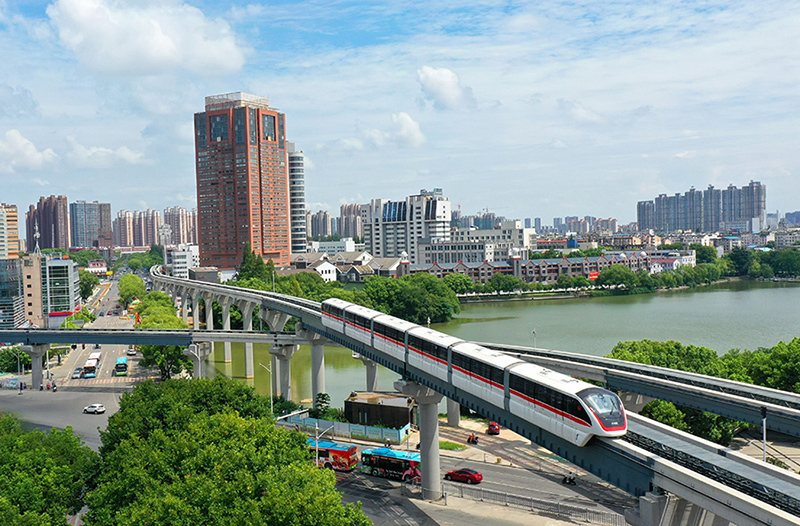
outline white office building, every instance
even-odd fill
[[[365,250],[374,256],[383,258],[400,257],[403,253],[407,254],[411,263],[421,262],[418,247],[421,239],[436,240],[450,240],[451,202],[442,195],[442,189],[435,188],[433,191],[421,190],[420,194],[410,196],[402,201],[392,201],[384,199],[374,199],[369,203],[361,206],[362,227],[364,236]]]
[[[172,276],[187,279],[189,278],[189,268],[196,268],[200,266],[199,251],[199,246],[191,244],[183,244],[176,247],[167,247],[165,250],[165,265],[170,272]]]

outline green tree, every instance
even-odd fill
[[[556,287],[560,289],[564,289],[571,288],[573,285],[574,279],[570,276],[566,274],[562,274],[557,277],[556,283]]]
[[[17,373],[21,367],[23,371],[31,369],[31,358],[29,354],[22,351],[19,346],[16,347],[7,347],[0,349],[0,372],[9,373]]]
[[[527,290],[527,285],[521,279],[511,275],[503,274],[498,272],[498,273],[493,274],[489,281],[485,285],[485,289],[488,291],[511,292],[518,290]]]
[[[98,277],[92,273],[84,270],[79,270],[79,285],[80,295],[83,301],[86,301],[92,294],[94,290],[99,284],[100,282]]]
[[[365,525],[369,522],[357,505],[342,505],[332,472],[316,468],[310,460],[305,435],[274,427],[267,398],[255,394],[252,389],[229,380],[166,381],[162,385],[146,382],[121,399],[119,411],[109,419],[107,431],[101,433],[103,444],[101,451],[105,468],[88,500],[90,510],[84,519],[87,526],[111,526],[147,523],[157,525],[191,524],[196,525],[238,524],[243,526],[269,524]]]
[[[616,264],[610,266],[599,273],[596,283],[599,286],[612,286],[623,287],[627,289],[633,289],[638,285],[638,281],[637,277],[630,268],[625,265],[620,264]]]
[[[119,298],[126,304],[128,304],[135,299],[143,299],[146,293],[144,283],[141,278],[133,274],[127,274],[121,278],[118,284]]]
[[[0,498],[0,521],[3,525],[36,526],[67,526],[66,514],[75,513],[84,506],[84,497],[88,485],[97,472],[99,461],[98,455],[89,448],[83,445],[78,437],[74,435],[71,426],[64,430],[51,429],[47,434],[39,430],[23,431],[20,422],[11,415],[0,416],[0,485],[3,489]]]
[[[192,364],[190,359],[183,354],[183,347],[174,345],[141,345],[140,349],[142,354],[140,365],[144,367],[157,366],[162,380],[169,379],[185,370],[191,370]],[[138,328],[147,329],[187,329],[188,325],[173,314],[164,311],[162,307],[155,313],[146,317]]]
[[[695,244],[690,244],[689,249],[691,250],[695,250],[696,254],[696,264],[709,263],[714,263],[717,259],[717,252],[715,248],[710,246],[705,246],[698,243],[693,243]]]
[[[250,243],[246,242],[244,247],[243,258],[238,273],[237,280],[243,280],[256,279],[266,281],[269,277],[263,258],[252,251]]]
[[[442,282],[457,294],[462,294],[474,291],[474,283],[472,279],[465,275],[460,273],[455,272],[445,275],[442,280]]]
[[[644,417],[649,418],[682,431],[690,431],[688,424],[685,421],[685,414],[672,403],[659,400],[654,400],[643,407],[640,413]]]
[[[734,271],[736,275],[745,275],[748,271],[751,263],[754,257],[752,252],[743,248],[735,247],[726,257],[732,262]]]

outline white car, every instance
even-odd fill
[[[87,406],[83,409],[83,413],[91,413],[95,414],[104,413],[105,409],[104,405],[100,403],[95,403],[97,404],[92,404],[88,406]]]

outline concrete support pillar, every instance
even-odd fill
[[[321,393],[326,393],[325,376],[324,348],[323,339],[313,339],[311,345],[311,372],[312,394],[314,402],[316,402],[317,396]]]
[[[228,331],[230,330],[230,309],[233,301],[229,298],[225,297],[220,300],[222,311],[222,318],[223,330]],[[224,362],[227,363],[232,362],[231,342],[227,341],[224,344]]]
[[[277,396],[280,392],[279,382],[280,370],[280,363],[276,354],[270,354],[271,362],[271,390],[270,394],[273,398]]]
[[[254,371],[253,342],[245,342],[244,346],[245,350],[245,378],[254,378],[255,370]],[[243,330],[248,331],[253,331],[253,313],[255,305],[251,303],[246,303],[240,307],[243,317]]]
[[[422,497],[427,500],[439,500],[442,496],[438,423],[438,406],[442,398],[442,395],[419,383],[400,380],[394,383],[395,389],[405,395],[414,397],[419,407],[420,449],[422,472]]]
[[[447,398],[447,420],[448,426],[453,427],[458,427],[460,424],[460,404],[456,401]]]
[[[270,353],[278,359],[279,366],[278,371],[274,376],[279,377],[279,394],[283,396],[286,400],[291,400],[291,358],[300,346],[294,345],[273,345],[270,349]]]
[[[366,391],[378,391],[377,370],[377,363],[360,355],[358,357],[362,362],[365,366],[366,370]]]
[[[182,302],[181,300],[181,311],[182,319],[184,323],[188,324],[188,315],[189,303],[188,290],[183,288],[181,295]]]
[[[191,344],[182,352],[192,360],[193,366],[193,378],[205,378],[205,362],[208,356],[212,353],[213,347],[210,342],[202,342],[195,344]]]
[[[49,344],[40,344],[36,345],[22,345],[20,349],[30,355],[32,363],[32,368],[31,387],[34,389],[38,389],[39,385],[43,382],[43,370],[41,357],[45,355],[49,347]]]
[[[200,316],[200,295],[196,293],[193,299],[192,311],[193,325],[193,330],[199,330]]]
[[[205,306],[206,328],[208,330],[214,330],[213,302],[213,298],[209,295],[203,296]]]

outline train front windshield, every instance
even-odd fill
[[[618,396],[611,392],[600,388],[590,388],[578,393],[578,395],[590,408],[600,421],[604,428],[617,428],[625,425],[624,410],[621,401]]]

